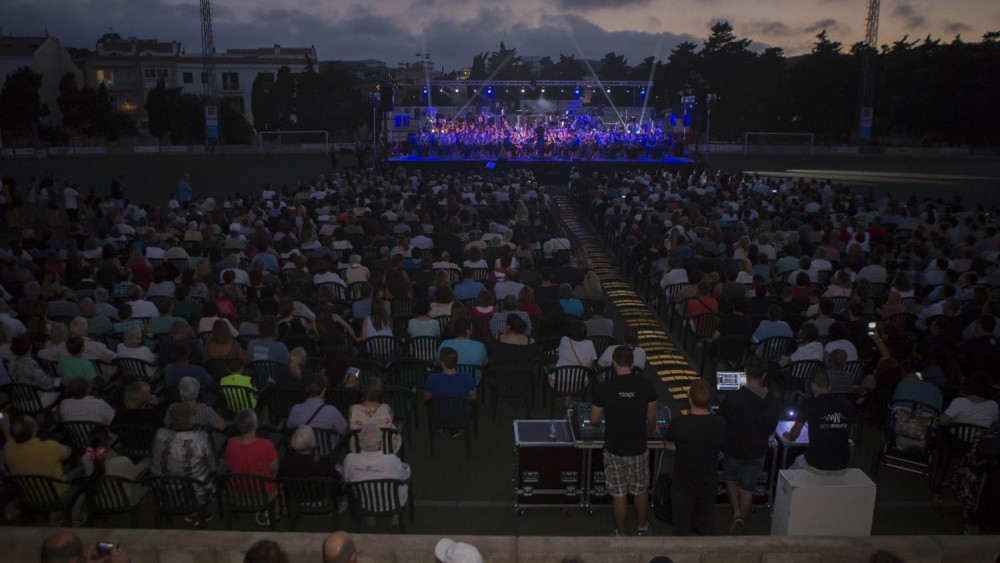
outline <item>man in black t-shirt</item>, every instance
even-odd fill
[[[643,536],[650,534],[650,529],[647,520],[649,471],[647,435],[655,430],[657,396],[652,384],[649,380],[631,373],[634,360],[632,349],[626,346],[619,346],[612,355],[613,365],[616,375],[604,382],[596,389],[590,416],[591,423],[600,424],[603,415],[605,419],[605,439],[604,462],[607,486],[613,502],[613,515],[617,527],[612,536],[626,536],[625,529],[628,493],[633,495],[637,514],[638,535]]]
[[[709,409],[712,393],[711,387],[704,379],[693,382],[689,391],[688,400],[690,407],[690,414],[678,418],[672,421],[665,437],[665,448],[676,451],[671,492],[673,523],[674,536],[695,535],[712,535],[714,502],[718,483],[717,473],[718,455],[725,438],[726,420],[720,416],[713,416]]]
[[[734,392],[727,394],[720,405],[719,413],[726,421],[726,436],[722,450],[724,454],[723,468],[727,491],[734,514],[730,532],[738,533],[745,522],[750,510],[758,479],[765,463],[770,438],[779,420],[780,402],[764,385],[768,365],[767,361],[757,355],[749,355],[745,366],[747,385]]]
[[[844,473],[850,461],[850,431],[853,421],[853,406],[847,401],[829,393],[831,385],[829,376],[825,370],[818,370],[811,376],[811,387],[815,397],[805,400],[796,417],[796,422],[790,430],[782,435],[786,440],[793,441],[797,439],[804,425],[808,423],[809,445],[805,454],[798,456],[790,469],[806,469],[818,474],[829,475],[838,475]]]

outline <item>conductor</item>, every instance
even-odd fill
[[[603,415],[605,419],[605,437],[604,464],[607,488],[612,498],[613,514],[616,526],[612,536],[621,537],[626,535],[625,529],[628,494],[633,494],[637,518],[637,536],[647,536],[651,531],[647,521],[649,472],[647,435],[655,431],[657,395],[651,382],[632,371],[634,357],[632,348],[620,345],[614,352],[612,358],[615,375],[596,388],[590,415],[590,423],[599,425]]]

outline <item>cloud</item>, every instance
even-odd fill
[[[774,20],[775,21],[754,21],[738,25],[737,30],[743,35],[781,36],[787,36],[793,34],[792,28],[783,22]]]
[[[925,22],[925,18],[915,7],[904,0],[896,4],[892,12],[894,15],[904,19],[904,28],[911,29],[922,27]]]
[[[973,27],[970,25],[960,22],[947,22],[945,26],[946,31],[953,34],[958,34],[967,32],[972,31]]]
[[[807,33],[814,33],[825,29],[832,32],[838,32],[843,33],[847,31],[847,27],[843,25],[835,19],[831,18],[825,18],[815,22],[812,24],[805,27],[803,31]]]
[[[608,9],[612,10],[616,9],[649,5],[652,0],[556,0],[555,5],[560,8],[569,10],[586,11],[604,9]]]

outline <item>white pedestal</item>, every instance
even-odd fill
[[[877,486],[860,469],[852,468],[842,475],[834,476],[818,475],[806,470],[783,470],[779,472],[772,522],[771,535],[818,536],[869,536],[871,531]]]

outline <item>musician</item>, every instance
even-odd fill
[[[612,497],[613,515],[616,526],[613,536],[621,537],[626,535],[625,527],[627,507],[627,494],[633,494],[637,517],[638,535],[643,536],[651,533],[647,519],[649,476],[649,468],[647,435],[655,430],[657,395],[651,382],[640,375],[635,375],[632,370],[634,359],[633,349],[621,345],[614,351],[612,359],[615,375],[604,382],[596,389],[590,415],[590,423],[597,424],[605,417],[605,436],[604,465],[608,490]]]

